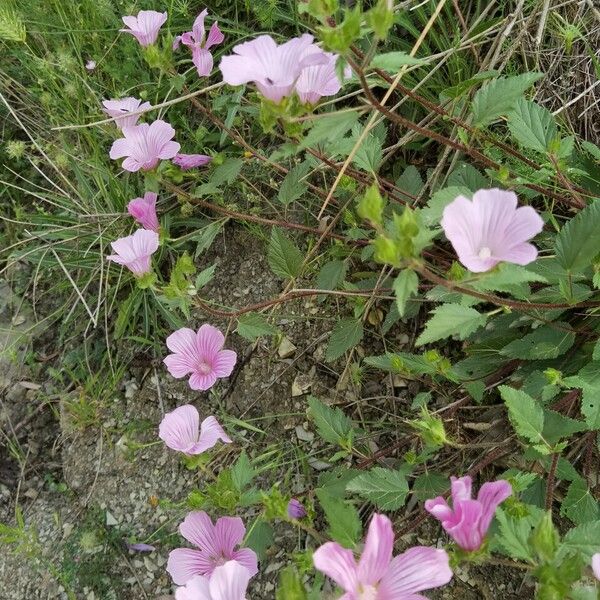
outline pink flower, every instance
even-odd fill
[[[441,224],[447,237],[457,253],[460,262],[472,272],[483,272],[489,270],[502,261],[525,265],[535,260],[537,256],[537,250],[532,244],[526,243],[543,229],[543,221],[533,208],[527,206],[517,208],[517,197],[515,193],[498,189],[478,190],[474,195],[472,202],[462,196],[458,196],[455,200],[445,207]]]
[[[193,577],[197,575],[211,575],[215,569],[228,561],[235,561],[248,570],[250,578],[258,572],[256,554],[248,548],[235,549],[243,540],[245,533],[245,528],[241,519],[237,517],[223,517],[218,519],[214,525],[205,511],[196,511],[188,514],[179,529],[181,535],[199,549],[179,548],[171,551],[167,565],[167,570],[177,585],[184,585]]]
[[[295,89],[301,102],[304,103],[315,104],[324,96],[331,96],[337,94],[341,88],[341,83],[336,72],[336,63],[339,55],[325,52],[321,53],[326,57],[326,63],[307,66],[303,68],[295,84]],[[344,72],[344,78],[347,79],[351,76],[351,70],[347,67]],[[315,51],[310,46],[306,53],[311,54]]]
[[[197,332],[187,328],[180,329],[169,336],[166,341],[167,347],[174,353],[168,355],[163,361],[172,376],[179,379],[190,374],[189,384],[192,390],[206,390],[213,386],[218,378],[228,377],[232,372],[236,362],[237,356],[233,350],[222,350],[225,338],[219,330],[209,324],[203,324]]]
[[[130,215],[145,229],[157,232],[158,234],[160,227],[156,211],[157,194],[153,192],[146,192],[143,198],[136,198],[130,201],[127,208]]]
[[[592,556],[592,561],[591,563],[593,572],[596,579],[600,580],[600,553],[597,553]]]
[[[183,170],[187,170],[201,166],[207,165],[212,161],[212,157],[207,155],[199,154],[186,154],[178,153],[172,160],[173,163],[178,166]]]
[[[373,514],[361,558],[357,563],[351,550],[345,548],[334,542],[327,542],[314,552],[313,561],[316,568],[332,579],[345,593],[339,600],[425,600],[418,592],[444,585],[452,578],[448,556],[444,550],[427,547],[414,547],[393,558],[394,536],[390,520],[385,515]]]
[[[200,454],[213,447],[219,439],[226,443],[232,442],[214,416],[209,416],[200,424],[198,409],[191,405],[184,405],[165,415],[159,427],[159,436],[169,448],[182,452],[188,455],[195,455]]]
[[[96,61],[95,61],[91,59],[87,61],[85,65],[86,70],[91,71],[95,70],[95,69],[97,65]]]
[[[175,595],[175,600],[244,600],[250,577],[248,570],[236,561],[229,561],[222,566],[216,567],[213,574],[210,578],[203,576],[196,576],[189,580],[185,587],[178,588]]]
[[[301,502],[294,498],[289,501],[287,508],[287,514],[290,519],[302,519],[307,515],[307,511]]]
[[[130,114],[138,111],[150,109],[152,105],[148,102],[142,102],[142,100],[132,97],[112,100],[104,100],[102,103],[104,107],[104,112],[109,116],[115,119],[115,124],[120,128],[136,126],[141,114]]]
[[[172,140],[176,132],[171,125],[160,119],[150,124],[145,123],[132,127],[124,127],[122,132],[125,137],[115,140],[110,151],[110,158],[115,159],[126,157],[122,165],[124,169],[133,172],[140,170],[150,170],[157,166],[161,159],[172,159],[178,152],[181,146]]]
[[[137,39],[141,46],[146,47],[155,43],[160,29],[167,19],[167,12],[161,13],[151,10],[143,10],[138,13],[137,17],[133,16],[123,16],[122,20],[128,29],[122,29],[119,31],[131,34]]]
[[[294,86],[304,67],[328,62],[327,56],[313,43],[313,36],[304,33],[301,37],[292,39],[281,45],[277,45],[270,35],[262,35],[251,41],[240,44],[233,47],[234,55],[223,57],[219,66],[225,82],[231,85],[240,85],[250,82],[254,82],[260,93],[266,98],[277,103],[293,92]]]
[[[470,476],[458,478],[451,477],[451,491],[453,508],[451,508],[443,497],[427,500],[424,508],[431,514],[441,521],[443,527],[461,549],[468,551],[476,551],[482,546],[488,529],[495,514],[496,508],[513,493],[510,484],[504,480],[484,483],[481,487],[476,500],[472,499],[472,481]]]
[[[110,244],[115,254],[108,256],[107,259],[118,264],[125,266],[137,277],[143,276],[147,273],[151,272],[151,255],[158,249],[159,243],[159,237],[156,232],[143,229],[139,229],[132,235],[120,238]]]
[[[187,32],[180,36],[176,36],[173,43],[173,49],[176,50],[181,42],[192,49],[192,60],[197,69],[199,76],[209,76],[213,67],[213,57],[210,48],[223,42],[224,36],[218,26],[217,22],[213,23],[206,38],[205,33],[204,20],[209,11],[206,9],[199,14],[194,23],[191,32]]]

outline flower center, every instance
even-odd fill
[[[478,255],[480,259],[487,259],[491,257],[492,255],[491,249],[488,247],[482,247],[479,251]]]
[[[212,370],[212,367],[208,363],[204,361],[200,361],[198,364],[197,369],[201,374],[205,375],[209,374]]]
[[[365,586],[360,585],[358,593],[358,600],[377,600],[377,590],[376,586],[369,585]]]

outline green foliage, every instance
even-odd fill
[[[544,422],[544,413],[543,409],[536,401],[523,391],[506,386],[500,386],[499,390],[507,408],[510,421],[517,434],[533,445],[541,453],[546,454],[551,451],[548,444],[543,436]]]
[[[481,314],[473,308],[456,304],[444,304],[432,310],[432,316],[428,321],[423,331],[415,343],[419,346],[431,343],[450,336],[456,336],[461,340],[465,339],[475,331],[485,325],[487,318],[485,314]]]
[[[371,62],[370,66],[373,68],[377,68],[395,74],[403,66],[411,66],[423,64],[423,60],[415,58],[404,52],[396,51],[397,52],[392,52],[376,55]]]
[[[348,483],[347,488],[348,491],[355,493],[372,502],[381,510],[389,511],[398,509],[404,505],[409,489],[404,472],[379,467],[375,467],[369,471],[354,478]]]
[[[271,231],[271,236],[267,256],[269,265],[275,274],[285,279],[297,277],[300,273],[300,269],[303,261],[301,252],[295,244],[285,235],[281,229],[274,227]]]
[[[282,570],[279,576],[279,584],[276,593],[276,600],[306,600],[307,597],[303,582],[296,568],[289,566]]]
[[[316,493],[328,524],[327,534],[332,540],[336,541],[344,547],[351,548],[355,547],[361,536],[362,529],[361,520],[355,507],[351,504],[330,494],[322,489],[317,489]]]
[[[373,184],[368,188],[357,206],[357,212],[360,217],[371,222],[375,225],[381,226],[382,222],[383,214],[385,203],[378,189],[377,185]]]
[[[310,414],[317,427],[317,431],[319,435],[323,440],[332,444],[347,448],[351,447],[354,432],[352,421],[337,407],[331,408],[316,398],[312,396],[308,399]]]
[[[521,146],[544,153],[548,152],[551,148],[558,135],[557,126],[551,113],[545,108],[531,101],[521,98],[515,104],[513,109],[508,115],[508,125],[512,135],[515,137]]]
[[[290,169],[280,186],[278,194],[278,199],[282,204],[287,205],[303,196],[308,188],[305,178],[310,171],[310,165],[306,160]]]
[[[334,27],[319,27],[320,36],[328,50],[342,54],[346,52],[354,42],[360,35],[360,29],[362,14],[360,3],[353,8],[345,9],[344,17],[341,23]]]
[[[348,351],[357,345],[362,340],[364,333],[363,325],[361,319],[347,318],[339,321],[335,326],[330,337],[326,352],[326,361],[331,362],[341,357]]]
[[[404,269],[399,274],[394,281],[393,287],[397,306],[400,317],[404,317],[407,302],[411,296],[417,293],[419,281],[417,274],[413,271],[409,269]]]
[[[279,330],[268,322],[265,317],[258,313],[251,312],[240,316],[238,320],[236,331],[242,337],[250,341],[254,341],[262,336],[269,336],[276,335]]]

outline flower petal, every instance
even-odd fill
[[[191,376],[189,380],[189,385],[192,390],[201,391],[205,391],[211,388],[216,382],[217,378],[216,374],[212,372],[205,374],[198,372],[194,372]]]
[[[217,45],[223,42],[225,36],[220,30],[218,26],[217,22],[214,22],[211,27],[208,34],[207,38],[204,44],[204,48],[208,50],[213,46]]]
[[[210,416],[203,420],[200,430],[200,435],[197,443],[194,447],[195,453],[201,453],[215,446],[218,440],[220,440],[225,443],[231,443],[232,441],[223,429],[214,416]]]
[[[373,585],[379,582],[387,570],[389,566],[392,556],[394,541],[394,535],[391,522],[386,516],[375,513],[372,518],[369,527],[363,551],[358,564],[358,578],[362,584]]]
[[[225,338],[221,331],[215,327],[209,324],[203,324],[199,329],[196,335],[196,346],[200,354],[204,357],[214,358],[224,345]]]
[[[449,557],[444,550],[428,547],[414,547],[399,555],[393,559],[386,574],[381,581],[378,598],[386,599],[406,598],[415,593],[444,585],[452,579],[452,572],[449,566]]]
[[[209,76],[213,68],[213,56],[209,50],[195,46],[192,51],[192,63],[196,66],[198,74],[201,77]]]
[[[479,524],[480,533],[485,536],[495,514],[497,507],[512,494],[512,487],[506,480],[499,480],[494,482],[487,482],[482,485],[479,491],[477,499],[482,505],[482,512]]]
[[[222,517],[217,520],[214,530],[215,546],[226,556],[230,555],[234,550],[234,548],[242,542],[246,531],[242,519],[238,517]]]
[[[195,41],[198,45],[203,41],[205,34],[205,28],[204,24],[205,18],[208,13],[208,9],[204,9],[196,18],[193,24],[192,29],[192,33]]]
[[[431,499],[426,500],[424,506],[427,512],[431,514],[439,520],[442,521],[446,520],[452,517],[453,512],[447,502],[442,496],[438,496],[437,498]]]
[[[536,260],[538,253],[537,248],[531,244],[526,242],[524,243],[518,244],[502,252],[501,259],[510,262],[520,265],[526,265]]]
[[[179,529],[180,534],[188,541],[202,550],[207,554],[213,556],[218,556],[220,549],[216,533],[216,528],[208,514],[203,511],[192,511],[186,515],[184,521],[180,524]]]
[[[600,580],[600,553],[597,553],[592,556],[592,561],[591,563],[593,572],[596,579]]]
[[[197,550],[185,548],[179,548],[170,552],[166,569],[176,585],[185,585],[192,577],[209,573],[215,567],[207,558],[205,554]]]
[[[258,572],[258,561],[256,553],[252,550],[248,548],[240,548],[232,553],[232,559],[241,564],[250,574],[250,576],[255,576]]]
[[[480,530],[480,522],[482,515],[482,504],[476,500],[462,500],[454,503],[454,510],[451,518],[442,522],[443,528],[462,549],[468,551],[477,551],[481,546],[484,539],[485,533]]]
[[[209,584],[210,578],[203,576],[195,576],[188,580],[185,586],[177,589],[175,593],[175,600],[213,600],[210,590]]]
[[[214,372],[216,376],[220,378],[230,376],[235,366],[237,359],[237,355],[235,351],[229,350],[220,350],[218,353],[213,363]]]
[[[159,436],[165,443],[169,447],[175,450],[185,452],[191,449],[199,440],[199,414],[197,409],[191,405],[184,405],[164,415],[159,427]],[[189,454],[195,454],[200,452],[189,451]]]
[[[322,572],[330,578],[340,587],[346,592],[353,593],[357,590],[359,583],[357,566],[352,551],[341,546],[335,542],[327,542],[318,548],[313,555],[313,561],[315,568]]]
[[[237,561],[230,561],[215,569],[211,577],[209,586],[212,600],[244,600],[248,585],[251,576],[248,570]]]
[[[459,478],[451,477],[451,488],[452,498],[454,502],[462,500],[470,500],[472,497],[472,478],[469,476],[464,476]]]

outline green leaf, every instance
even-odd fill
[[[405,192],[411,196],[417,196],[421,191],[424,184],[418,169],[413,165],[409,165],[396,180],[395,184],[398,189]]]
[[[499,507],[496,511],[496,518],[499,529],[498,534],[494,537],[494,542],[500,546],[505,553],[512,558],[534,563],[534,558],[528,541],[533,527],[531,520],[526,518],[515,518]]]
[[[600,519],[596,521],[580,525],[568,531],[564,537],[559,552],[559,556],[565,556],[570,553],[579,553],[586,561],[590,560],[592,555],[600,551]]]
[[[338,407],[330,407],[311,395],[308,399],[309,405],[309,413],[316,425],[319,436],[325,441],[334,444],[343,446],[351,436],[353,429],[353,424],[350,418],[345,415]]]
[[[358,494],[362,497],[372,502],[381,510],[395,510],[404,505],[409,489],[404,473],[394,470],[379,467],[375,467],[369,471],[354,478],[347,484],[347,490]]]
[[[281,571],[279,578],[279,584],[276,593],[275,600],[307,600],[306,591],[301,577],[296,568],[290,565]]]
[[[341,284],[345,277],[347,269],[347,262],[340,260],[334,260],[326,263],[321,269],[317,277],[316,285],[317,289],[328,290],[334,290]]]
[[[268,336],[277,334],[279,330],[268,322],[261,314],[251,312],[240,316],[238,319],[238,324],[236,330],[237,333],[244,338],[250,341],[254,341],[261,336]]]
[[[487,319],[486,315],[480,313],[473,308],[455,304],[445,304],[438,307],[432,311],[433,316],[429,320],[426,325],[424,330],[416,341],[417,346],[431,343],[450,336],[456,335],[460,340],[464,340],[471,334],[479,328],[485,325]]]
[[[400,317],[404,317],[407,302],[411,296],[417,293],[419,280],[417,275],[413,270],[405,269],[399,273],[399,274],[394,281],[393,286],[397,306]]]
[[[429,499],[434,498],[448,490],[450,485],[448,477],[444,474],[432,471],[429,471],[418,476],[415,480],[412,487],[412,491],[420,502]]]
[[[192,237],[193,241],[197,242],[195,253],[195,258],[196,258],[211,246],[216,237],[221,230],[225,221],[223,220],[210,222],[210,224],[200,230],[197,234]]]
[[[466,188],[473,193],[481,189],[490,187],[490,182],[489,178],[482,175],[480,171],[468,163],[460,162],[453,170],[448,177],[447,184],[448,188],[453,187]],[[470,193],[467,197],[471,197]]]
[[[543,77],[542,73],[532,72],[510,77],[502,77],[488,83],[478,90],[473,99],[472,108],[473,124],[479,127],[484,126],[513,110],[517,102],[531,85]]]
[[[421,59],[415,58],[402,51],[395,51],[376,55],[371,62],[370,67],[380,69],[395,74],[397,73],[401,66],[406,66],[421,65],[425,62]]]
[[[360,114],[356,112],[333,112],[335,113],[324,115],[319,115],[309,132],[300,143],[298,151],[309,147],[313,147],[326,141],[335,140],[341,140],[346,132],[353,128],[358,122]]]
[[[463,186],[455,187],[454,186],[445,188],[434,193],[425,207],[421,210],[421,214],[424,224],[428,226],[438,226],[443,214],[444,208],[458,197],[462,195],[469,199],[473,196],[471,190],[467,187]]]
[[[273,546],[274,538],[274,531],[272,526],[262,518],[258,517],[254,523],[249,527],[246,539],[244,545],[250,548],[256,552],[260,560],[264,560],[267,554],[268,549]]]
[[[271,236],[267,256],[268,262],[273,272],[277,275],[285,279],[298,277],[303,260],[301,251],[297,247],[280,229],[274,227],[271,232]]]
[[[278,194],[278,199],[282,204],[287,205],[303,196],[307,189],[307,184],[304,179],[311,169],[310,163],[308,161],[304,161],[289,170],[281,184]]]
[[[512,134],[523,147],[545,153],[549,150],[552,143],[558,137],[558,130],[553,115],[545,108],[532,101],[520,98],[515,104],[512,111],[508,115],[508,126]]]
[[[200,272],[197,276],[195,280],[195,287],[197,291],[209,283],[212,279],[216,268],[216,264],[213,264]]]
[[[500,394],[508,409],[508,413],[509,419],[518,435],[524,438],[533,444],[541,444],[545,445],[545,441],[542,435],[544,424],[544,412],[542,407],[530,396],[522,391],[504,385],[499,387]]]
[[[600,389],[594,388],[584,388],[582,392],[581,405],[581,411],[585,418],[586,424],[590,430],[600,430]]]
[[[328,494],[324,489],[317,489],[316,493],[324,513],[329,526],[327,534],[331,538],[347,548],[354,548],[361,537],[362,527],[360,518],[356,509],[352,505],[345,501]]]
[[[237,490],[242,493],[248,484],[250,484],[256,475],[256,471],[252,466],[246,452],[242,451],[231,470],[232,481]]]
[[[347,351],[354,347],[362,340],[364,333],[362,321],[359,319],[347,318],[339,321],[333,329],[325,355],[326,362],[331,362],[339,358]]]
[[[584,431],[588,428],[586,423],[570,418],[551,410],[544,410],[544,422],[543,437],[551,445],[555,444],[562,438],[568,438],[574,433]]]
[[[543,326],[524,336],[515,340],[502,348],[500,354],[508,357],[529,360],[553,359],[563,354],[572,347],[575,340],[575,334],[566,323],[557,322],[554,326]],[[567,332],[563,329],[569,329]]]
[[[210,177],[209,182],[214,185],[220,185],[224,183],[232,184],[238,176],[243,165],[243,159],[239,158],[226,158],[225,161],[214,169]]]
[[[585,480],[581,477],[571,482],[566,495],[561,505],[561,515],[566,516],[577,525],[597,521],[600,517],[600,509],[598,503],[590,491]]]
[[[319,476],[318,481],[318,488],[326,490],[330,495],[344,499],[346,492],[346,488],[349,482],[354,478],[358,476],[361,472],[355,469],[344,467],[335,467],[334,469],[322,472]]]
[[[598,232],[600,228],[600,201],[596,200],[582,210],[574,217],[566,222],[557,236],[555,242],[555,251],[560,265],[566,270],[572,273],[579,273],[589,266],[600,252],[600,236]]]
[[[359,201],[357,207],[357,214],[362,218],[376,224],[380,225],[382,222],[383,211],[385,207],[385,202],[380,193],[376,184],[372,184],[365,192]]]

